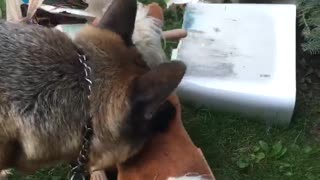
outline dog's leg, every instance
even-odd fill
[[[7,180],[8,175],[12,174],[11,173],[11,170],[6,168],[9,168],[12,163],[14,163],[14,152],[16,152],[15,149],[14,143],[6,143],[0,142],[0,180]]]
[[[91,175],[90,180],[107,180],[107,177],[104,171],[95,171],[91,173]]]
[[[2,171],[7,168],[8,168],[8,161],[10,161],[10,154],[11,154],[9,150],[10,150],[10,145],[7,144],[9,143],[6,143],[0,142],[0,177],[2,177]]]
[[[19,144],[15,141],[7,141],[5,142],[0,142],[0,180],[2,180],[3,176],[7,175],[10,171],[11,170],[6,170],[14,166],[18,157],[20,157],[21,148]]]

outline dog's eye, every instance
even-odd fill
[[[145,114],[145,119],[149,120],[153,118],[153,113],[151,112],[149,112]]]
[[[147,64],[143,59],[143,57],[136,48],[135,46],[133,50],[137,52],[133,53],[134,54],[135,54],[133,58],[132,56],[133,61],[137,66],[145,68],[149,68]]]
[[[138,58],[134,59],[135,64],[140,67],[147,68],[149,68],[145,61],[141,58]]]

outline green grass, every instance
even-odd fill
[[[320,106],[310,100],[302,101],[303,96],[309,92],[304,91],[298,91],[298,101],[295,115],[293,121],[289,127],[271,127],[261,121],[251,119],[235,114],[217,112],[203,107],[195,107],[187,103],[183,103],[183,119],[185,126],[196,145],[202,149],[214,174],[218,180],[305,180],[320,180],[320,143],[319,138],[311,133],[312,128],[316,123],[320,123],[318,112]],[[64,179],[68,173],[69,168],[64,166],[59,166],[50,170],[43,170],[32,176],[24,177],[16,173],[9,179],[20,180],[22,179],[29,180],[43,179],[41,180],[60,180]],[[165,11],[166,23],[165,29],[181,27],[182,19],[182,11]],[[169,55],[171,51],[178,43],[173,42],[166,42],[166,51]],[[143,0],[146,2],[151,0]]]
[[[297,115],[290,127],[284,128],[269,127],[266,124],[233,114],[234,115],[214,112],[204,108],[196,109],[191,106],[185,106],[183,116],[186,127],[192,138],[197,145],[201,147],[217,179],[250,179],[255,180],[260,179],[271,180],[298,179],[296,180],[307,179],[320,179],[320,146],[316,139],[309,134],[314,118],[305,114]],[[261,141],[268,145],[269,150],[263,150]],[[256,163],[258,154],[263,155],[259,162]],[[281,149],[277,148],[277,143],[281,142]]]
[[[6,11],[4,10],[6,9],[5,6],[5,0],[0,0],[0,18],[4,18],[5,16]]]

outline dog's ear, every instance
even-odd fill
[[[184,63],[177,61],[168,63],[164,63],[144,74],[135,80],[134,84],[132,97],[136,105],[140,105],[144,106],[142,114],[145,119],[152,119],[161,104],[165,102],[167,98],[177,87],[181,81],[186,71],[186,67]]]
[[[123,40],[126,44],[126,45],[130,46],[133,44],[132,41],[132,35],[134,30],[136,14],[137,12],[137,1],[135,0],[112,0],[112,2],[100,20],[98,26],[103,29],[107,29],[120,35]]]

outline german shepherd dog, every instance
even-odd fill
[[[162,64],[152,69],[148,68],[143,58],[132,42],[132,35],[134,28],[137,6],[136,0],[115,0],[110,6],[100,21],[98,26],[87,25],[73,41],[60,31],[40,26],[5,22],[0,22],[0,171],[12,168],[27,174],[32,173],[40,168],[49,167],[61,162],[71,163],[76,160],[82,145],[83,129],[91,113],[93,132],[90,146],[89,159],[86,168],[91,172],[108,168],[125,161],[138,152],[146,141],[156,133],[164,131],[168,126],[175,113],[175,108],[166,99],[176,88],[185,74],[186,66],[181,62],[176,61]],[[88,100],[88,85],[85,74],[83,64],[79,62],[79,56],[85,56],[87,60],[87,65],[92,69],[89,75],[92,85],[91,95]]]

